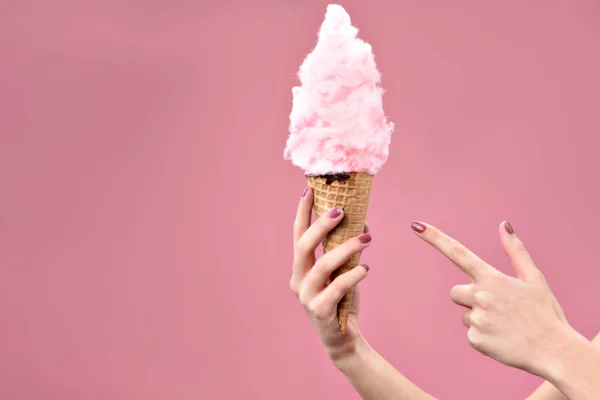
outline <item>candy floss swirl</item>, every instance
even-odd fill
[[[290,133],[284,153],[285,158],[311,175],[320,175],[344,172],[364,172],[375,175],[388,158],[390,139],[394,126],[386,120],[382,105],[383,90],[379,85],[381,76],[376,67],[371,46],[357,37],[358,29],[352,25],[348,13],[340,5],[329,5],[320,31],[317,45],[304,61],[299,71],[300,86],[293,88],[293,106],[290,116]]]

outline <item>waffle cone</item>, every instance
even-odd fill
[[[324,254],[348,240],[364,232],[367,211],[373,176],[363,172],[343,174],[350,177],[346,179],[336,179],[336,175],[328,176],[307,176],[308,185],[312,188],[314,195],[314,209],[318,218],[336,206],[344,209],[344,218],[328,235],[323,242]],[[338,304],[338,320],[341,331],[345,333],[353,296],[353,291],[349,291]],[[360,253],[354,255],[333,273],[331,280],[357,266],[360,258]]]

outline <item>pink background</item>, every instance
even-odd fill
[[[2,0],[0,8],[0,395],[4,399],[355,399],[359,398],[326,359],[313,331],[288,287],[291,264],[291,224],[303,183],[303,173],[282,159],[296,69],[313,45],[327,2],[312,0],[146,1]],[[375,243],[364,255],[372,270],[364,286],[362,329],[374,347],[418,384],[444,399],[522,399],[540,380],[486,359],[468,347],[459,309],[448,300],[450,286],[466,281],[459,271],[412,235],[408,224],[419,218],[447,230],[500,269],[509,271],[495,229],[506,217],[528,245],[575,326],[589,338],[600,329],[599,271],[597,258],[600,193],[598,189],[600,112],[600,1],[432,1],[343,1],[365,39],[374,46],[386,89],[385,110],[397,125],[389,162],[376,179],[369,216]]]

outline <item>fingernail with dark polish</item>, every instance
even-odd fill
[[[359,236],[358,239],[360,243],[365,244],[369,243],[372,239],[371,235],[368,233],[367,233]]]
[[[307,192],[308,188],[309,187],[305,186],[302,192],[301,197],[304,198]]]
[[[507,220],[504,225],[507,232],[512,235],[515,233],[513,228]]]
[[[426,226],[422,224],[417,222],[413,222],[411,226],[411,228],[415,231],[419,233],[423,233],[426,229]]]
[[[369,265],[365,264],[363,264],[362,267],[368,272],[370,269]]]
[[[342,212],[340,208],[338,207],[336,207],[329,212],[329,217],[332,218],[336,218],[340,216]]]

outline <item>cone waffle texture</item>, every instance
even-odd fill
[[[363,233],[364,229],[373,176],[366,173],[348,173],[350,179],[339,179],[335,180],[330,176],[319,177],[307,176],[308,185],[312,188],[314,195],[314,208],[318,218],[333,208],[338,207],[344,209],[344,218],[329,234],[323,242],[323,249],[325,253],[335,248],[350,239]],[[341,331],[345,333],[353,295],[352,291],[345,295],[338,305],[338,319]],[[360,254],[355,254],[331,275],[333,279],[357,266],[359,262]]]

